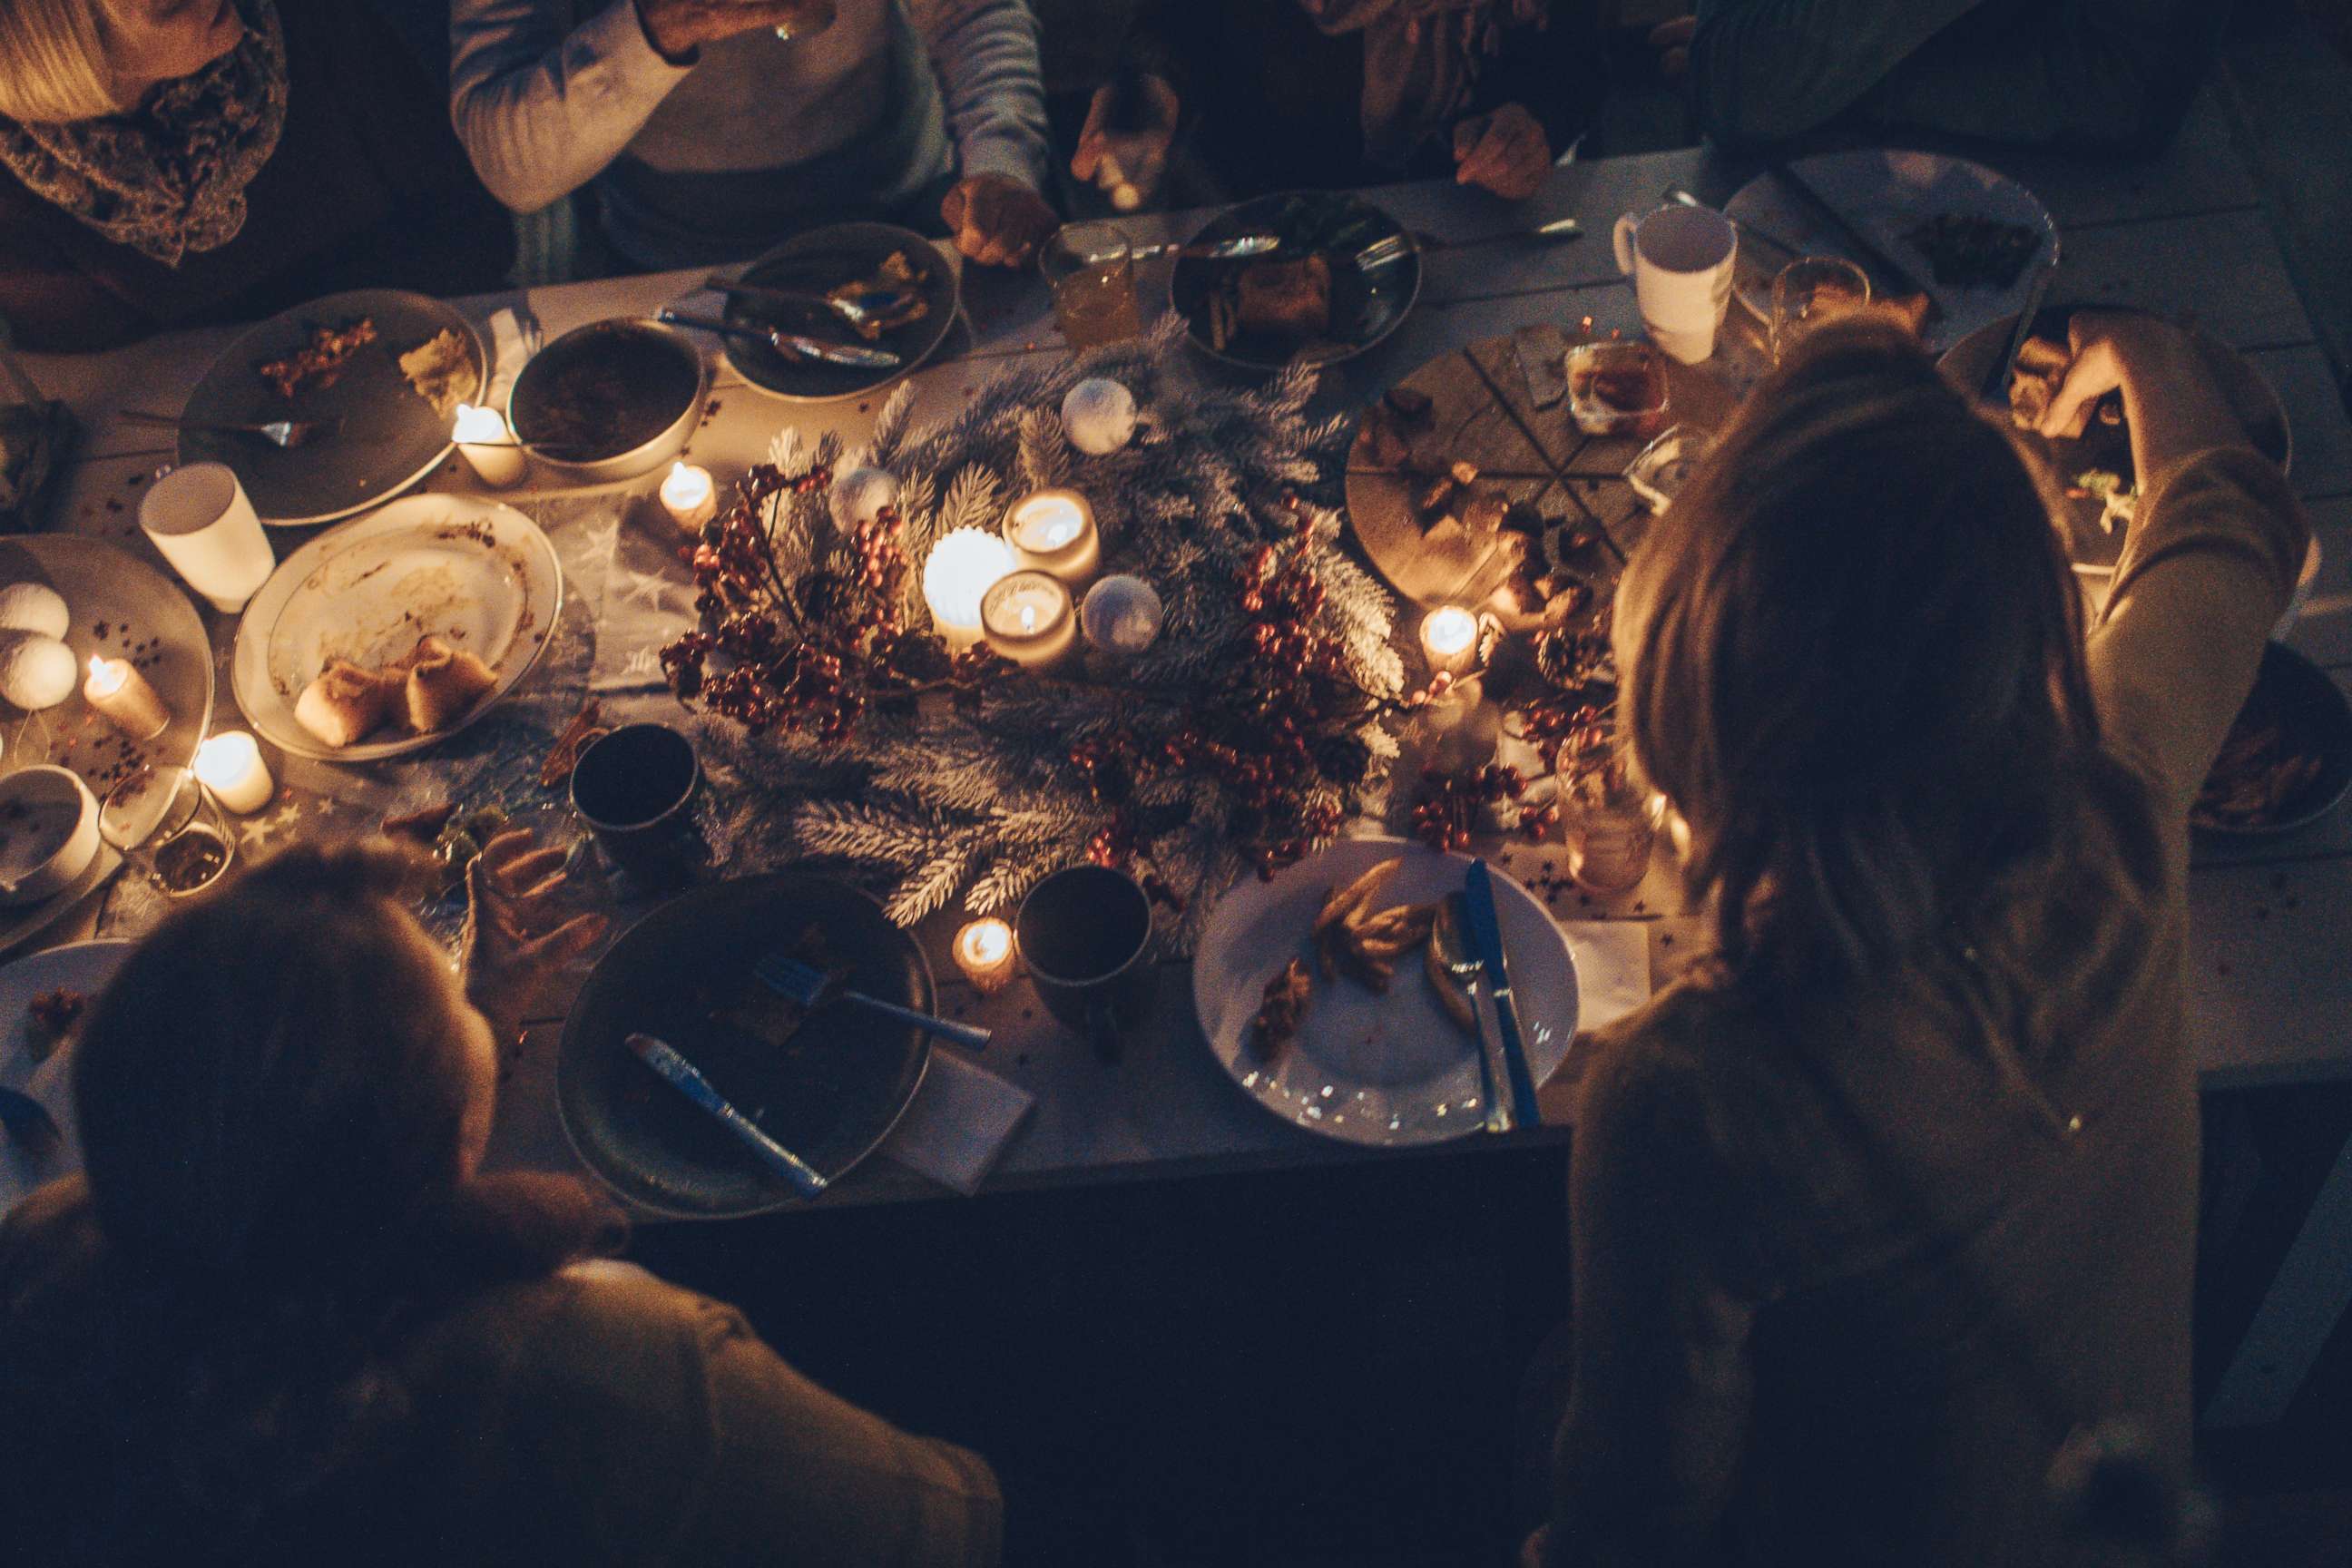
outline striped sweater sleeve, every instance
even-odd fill
[[[1034,189],[1044,188],[1047,140],[1035,16],[1026,0],[907,0],[908,14],[924,42],[941,85],[948,121],[958,148],[961,174],[997,174]]]

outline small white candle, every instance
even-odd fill
[[[683,531],[695,533],[716,514],[716,487],[708,469],[680,461],[676,462],[659,488],[659,500],[672,520]]]
[[[961,528],[940,540],[925,562],[922,583],[924,597],[937,629],[952,652],[961,652],[978,643],[982,632],[982,600],[991,587],[1014,569],[1013,551],[1003,539],[974,528]]]
[[[128,661],[93,655],[89,661],[89,674],[83,687],[84,699],[92,708],[131,739],[144,742],[160,734],[171,722],[172,714],[149,682]]]
[[[983,634],[991,649],[1028,669],[1041,669],[1054,663],[1072,647],[1077,636],[1077,619],[1068,590],[1055,575],[1040,571],[1019,571],[1002,579],[983,596],[982,610]]]
[[[1022,569],[1046,572],[1073,586],[1083,584],[1099,571],[1101,557],[1099,535],[1089,501],[1076,490],[1057,489],[1036,491],[1014,503],[1006,515],[1002,531]]]
[[[526,470],[525,453],[510,437],[504,417],[493,408],[460,403],[457,410],[453,437],[482,482],[494,489],[507,489],[520,481]]]
[[[983,994],[993,994],[1013,979],[1015,964],[1013,930],[1005,921],[993,917],[969,922],[959,931],[952,945],[952,958],[968,981]]]
[[[274,794],[275,783],[253,736],[243,731],[226,731],[211,736],[199,746],[194,760],[194,772],[228,811],[239,815],[250,815],[265,808]]]
[[[1448,605],[1431,611],[1423,620],[1420,639],[1433,673],[1442,671],[1462,674],[1467,670],[1474,660],[1479,630],[1478,619],[1469,609]]]

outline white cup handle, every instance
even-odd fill
[[[1634,215],[1627,214],[1617,218],[1613,231],[1613,245],[1616,261],[1622,275],[1632,276],[1635,268],[1634,247],[1634,235],[1639,220]]]

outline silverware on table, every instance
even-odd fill
[[[1282,244],[1280,237],[1270,234],[1244,235],[1224,240],[1200,244],[1167,242],[1133,248],[1129,253],[1130,261],[1149,260],[1164,255],[1172,255],[1181,259],[1211,260],[1239,259],[1265,255],[1278,249]]]
[[[1536,1089],[1527,1060],[1488,868],[1484,859],[1474,860],[1465,882],[1465,908],[1473,941],[1486,969],[1516,1117],[1520,1126],[1534,1127],[1543,1125]]]
[[[730,279],[714,274],[704,279],[705,288],[737,299],[820,311],[833,315],[856,329],[872,325],[880,331],[921,298],[919,291],[908,286],[861,290],[854,299],[837,299],[827,293],[779,288]]]
[[[1791,260],[1799,258],[1807,254],[1804,248],[1769,230],[1761,228],[1750,222],[1735,217],[1721,208],[1706,203],[1687,190],[1677,186],[1670,186],[1664,192],[1664,199],[1669,203],[1716,213],[1732,225],[1736,232],[1744,237],[1762,241],[1785,254]]]
[[[812,1010],[831,1002],[844,1002],[907,1023],[938,1037],[974,1049],[985,1048],[992,1037],[989,1029],[958,1023],[847,988],[840,977],[781,953],[770,953],[754,963],[754,976],[764,985],[804,1007]]]
[[[831,343],[780,329],[757,327],[664,309],[656,314],[659,321],[765,342],[783,357],[856,369],[898,369],[904,363],[900,355],[889,351]]]
[[[691,1063],[662,1039],[644,1033],[632,1033],[625,1037],[628,1048],[656,1073],[715,1119],[760,1156],[766,1164],[783,1174],[803,1195],[813,1197],[826,1190],[830,1182],[804,1161],[773,1139],[724,1098]]]
[[[1828,202],[1810,182],[1787,163],[1776,162],[1768,166],[1768,174],[1785,189],[1798,195],[1816,216],[1827,223],[1854,253],[1854,259],[1896,283],[1903,293],[1917,293],[1927,296],[1931,319],[1943,310],[1936,293],[1860,230],[1843,213]]]
[[[1485,965],[1471,942],[1465,894],[1456,889],[1441,900],[1431,936],[1437,962],[1451,984],[1465,995],[1475,1021],[1484,1126],[1490,1132],[1509,1131],[1515,1123],[1501,1089],[1506,1075],[1496,1065],[1496,1047],[1479,1001]]]
[[[2054,254],[2050,262],[2039,268],[2029,288],[2004,353],[1999,357],[1979,390],[1981,400],[2006,404],[2011,371],[2025,342],[2032,334],[2035,321],[2058,268]]]
[[[314,439],[330,437],[341,431],[341,418],[320,420],[279,420],[252,424],[191,421],[147,411],[122,410],[117,416],[125,424],[204,433],[238,434],[253,437],[283,449],[295,449]]]

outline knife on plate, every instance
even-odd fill
[[[1979,390],[1981,400],[2007,405],[2011,374],[2023,344],[2032,334],[2035,321],[2057,268],[2055,255],[2047,265],[2041,267],[2030,285],[2005,350]]]
[[[826,1190],[830,1182],[804,1161],[768,1135],[751,1119],[739,1110],[688,1060],[665,1041],[645,1033],[633,1033],[625,1037],[628,1048],[656,1072],[733,1133],[805,1196],[814,1197]]]
[[[1465,890],[1472,936],[1489,975],[1489,984],[1516,1118],[1521,1127],[1542,1126],[1536,1088],[1528,1067],[1493,891],[1491,874],[1483,858],[1473,861],[1465,880]]]
[[[1897,284],[1904,292],[1923,294],[1928,299],[1931,315],[1942,313],[1941,300],[1911,272],[1863,233],[1843,213],[1827,201],[1812,184],[1790,163],[1775,162],[1767,171],[1782,187],[1799,196],[1811,212],[1832,227],[1865,268]]]

